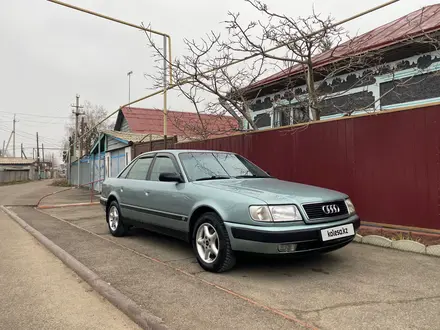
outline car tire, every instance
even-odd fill
[[[198,262],[202,268],[208,271],[217,273],[224,272],[230,269],[235,265],[236,259],[233,251],[231,247],[229,236],[225,226],[221,218],[215,212],[207,212],[200,216],[196,221],[192,234],[192,241],[193,249],[196,255]],[[210,249],[210,253],[206,251]],[[214,254],[216,250],[218,254]]]
[[[106,216],[106,218],[109,230],[112,235],[116,237],[121,237],[127,234],[127,228],[124,224],[122,218],[119,205],[117,201],[112,201],[107,209]]]

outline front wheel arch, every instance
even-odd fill
[[[222,219],[217,212],[205,212],[200,215],[193,225],[191,243],[197,259],[201,267],[205,270],[218,273],[226,271],[232,268],[235,264],[236,260],[234,252],[231,247],[230,238],[227,230]],[[212,235],[210,238],[209,233],[202,238],[203,234],[199,229],[206,225],[210,226],[213,231],[211,234],[216,234],[215,239],[218,243],[216,242],[217,251],[212,250],[212,246],[208,247],[213,244]],[[211,255],[215,253],[216,258],[211,261],[204,260]],[[202,235],[198,240],[197,237],[201,232]],[[206,247],[199,248],[204,245]]]
[[[188,242],[191,242],[195,223],[200,217],[202,214],[212,212],[218,215],[220,219],[222,219],[221,215],[213,208],[209,206],[201,206],[194,210],[189,219],[189,227],[188,236],[187,238]]]

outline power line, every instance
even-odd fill
[[[42,115],[36,114],[31,114],[15,112],[0,111],[0,113],[5,113],[13,115],[14,113],[17,114],[25,116],[41,117],[48,118],[68,119],[69,119],[73,118],[69,116],[70,117],[53,116]]]
[[[45,124],[62,124],[66,123],[67,119],[67,117],[65,121],[52,122],[54,121],[47,122],[43,121],[36,121],[32,120],[20,119],[20,122],[36,123]],[[73,118],[68,118],[69,120]]]
[[[46,147],[45,145],[44,149],[47,150],[65,150],[68,148],[58,147]],[[35,147],[23,147],[24,151],[25,150],[35,149]]]
[[[41,141],[49,145],[55,145],[63,143],[58,140],[44,137],[42,139],[40,138]],[[16,132],[16,135],[22,137],[22,138],[34,141],[34,137],[33,134],[25,132],[21,132],[20,130],[21,133]],[[0,130],[7,132],[9,131],[9,128],[0,126]],[[29,135],[30,136],[22,135],[25,134]],[[53,141],[46,140],[49,139]]]
[[[90,128],[79,137],[82,138],[90,134],[94,129],[119,111],[123,108],[163,93],[164,94],[169,90],[174,89],[175,87],[188,84],[194,76],[190,75],[174,83],[171,83],[163,88],[152,93],[121,106],[101,120],[95,125]],[[55,0],[48,0],[50,1],[67,7],[73,9],[106,19],[142,30],[147,31],[145,27],[136,25],[94,12],[78,7],[74,6]],[[389,1],[369,9],[356,14],[352,16],[332,24],[330,27],[336,27],[353,20],[383,8],[401,0],[389,0]],[[234,60],[229,63],[215,67],[201,73],[200,76],[235,65],[260,56],[260,53],[253,53],[253,54]],[[312,32],[304,36],[292,38],[292,39],[265,50],[265,52],[272,52],[287,46],[305,37],[311,37],[324,31],[324,29],[320,29]]]
[[[41,136],[39,136],[40,140],[44,140],[48,141],[53,140],[51,141],[56,141],[56,143],[60,140],[53,138],[52,138]],[[30,133],[22,131],[17,131],[20,132],[22,134],[24,134],[34,137],[32,133]]]

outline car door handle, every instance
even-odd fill
[[[144,191],[146,197],[147,196],[148,197],[149,196],[149,192],[148,191]]]

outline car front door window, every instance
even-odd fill
[[[150,180],[153,181],[159,181],[159,177],[161,173],[178,173],[178,171],[175,166],[171,158],[164,156],[158,156],[155,161],[150,175]]]
[[[183,232],[188,229],[186,220],[192,208],[192,200],[185,195],[185,182],[166,182],[158,180],[161,173],[181,173],[178,166],[172,157],[167,155],[157,155],[151,169],[148,184],[149,185],[148,196],[145,200],[145,208],[155,211],[148,217],[152,225],[164,227]]]

